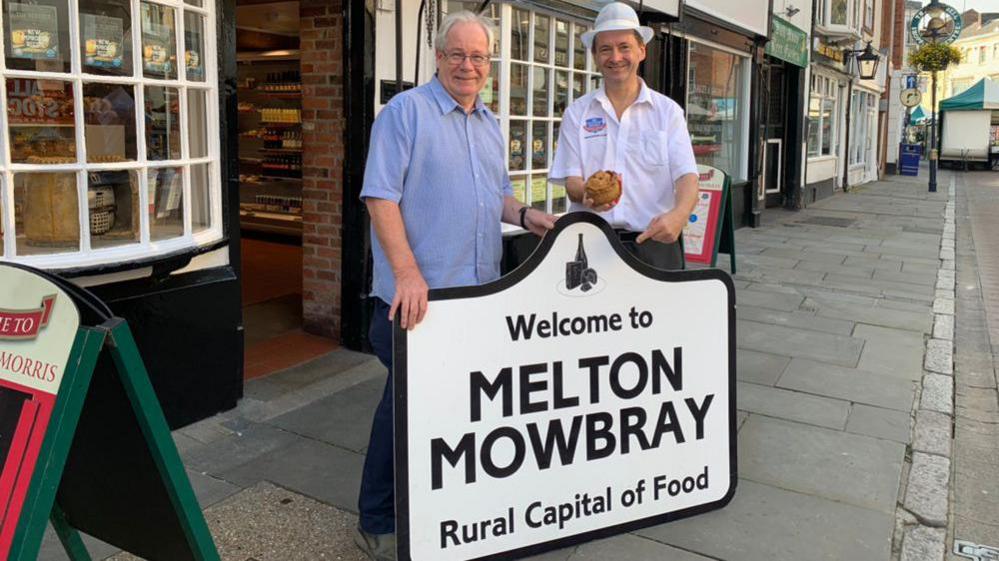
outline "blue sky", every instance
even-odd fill
[[[942,0],[944,3],[949,4],[961,11],[968,9],[974,9],[983,12],[992,12],[999,11],[999,0]],[[924,5],[929,3],[928,1],[924,1]]]

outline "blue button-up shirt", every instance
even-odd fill
[[[469,114],[450,96],[435,76],[429,83],[393,97],[374,122],[361,196],[389,200],[399,204],[409,244],[422,274],[431,289],[481,284],[499,278],[502,248],[501,219],[504,196],[513,194],[505,164],[502,136],[494,114],[477,98],[475,109]],[[395,279],[389,262],[372,227],[371,239],[374,263],[372,295],[390,303],[395,295]]]

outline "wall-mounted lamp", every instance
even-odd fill
[[[846,57],[852,55],[856,57],[859,69],[859,74],[861,79],[866,80],[874,79],[877,72],[878,65],[880,61],[880,57],[873,49],[869,40],[866,46],[863,50],[844,50],[843,52]]]

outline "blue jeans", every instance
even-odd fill
[[[370,534],[385,534],[395,532],[394,489],[394,441],[392,353],[392,324],[387,317],[390,306],[380,299],[376,299],[369,332],[369,341],[377,357],[388,370],[388,376],[381,400],[375,410],[369,443],[365,460],[358,503],[361,529]]]

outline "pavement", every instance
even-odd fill
[[[767,210],[763,227],[737,231],[738,405],[739,484],[734,500],[726,508],[699,516],[553,552],[531,559],[548,561],[631,560],[724,561],[831,560],[959,561],[952,552],[954,539],[999,546],[999,477],[999,403],[996,399],[995,368],[999,336],[999,174],[940,174],[940,192],[927,193],[924,169],[921,178],[890,177],[823,200],[802,211]],[[370,355],[340,350],[278,374],[248,382],[239,407],[175,432],[174,437],[223,558],[235,561],[330,559],[361,560],[347,533],[356,522],[356,496],[373,407],[381,394],[385,372]],[[86,542],[94,558],[132,559],[89,537]],[[48,535],[40,559],[66,559],[55,539]]]

